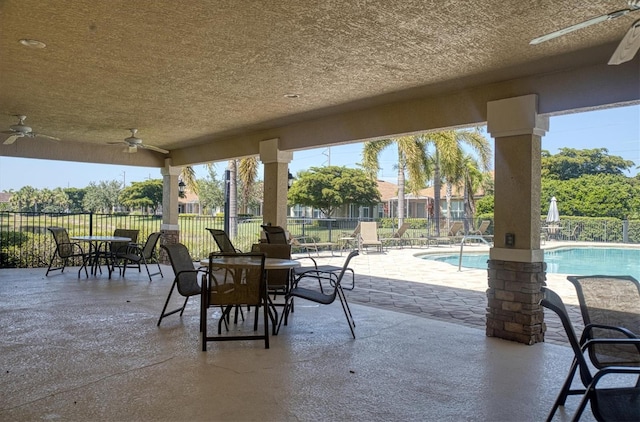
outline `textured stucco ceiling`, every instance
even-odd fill
[[[12,115],[24,114],[33,130],[60,138],[58,143],[37,139],[19,139],[13,147],[0,146],[0,155],[19,155],[20,143],[40,141],[42,155],[60,160],[84,143],[102,149],[108,143],[128,137],[127,128],[136,127],[144,142],[174,151],[223,142],[257,131],[289,125],[420,96],[435,95],[532,75],[552,73],[573,66],[605,62],[638,13],[602,23],[536,46],[528,45],[531,38],[626,6],[624,1],[418,0],[322,0],[222,1],[92,0],[7,0],[0,2],[0,131],[17,122]],[[17,41],[24,38],[40,40],[48,46],[43,49],[26,48]],[[105,161],[120,161],[120,148],[108,147],[115,152]],[[300,98],[285,98],[285,94],[298,94]],[[146,151],[138,157],[157,155]],[[638,67],[638,59],[627,65]]]

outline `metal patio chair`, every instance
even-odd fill
[[[284,325],[287,325],[289,312],[292,311],[292,302],[293,298],[301,298],[323,305],[329,305],[333,303],[337,297],[340,301],[352,335],[354,339],[356,338],[354,329],[355,323],[342,287],[341,282],[348,267],[350,260],[360,254],[357,250],[351,252],[347,257],[339,274],[331,273],[326,273],[324,278],[330,286],[330,291],[326,292],[325,289],[316,289],[300,285],[300,281],[308,277],[317,280],[319,273],[304,275],[296,278],[295,282],[288,295],[283,313],[278,325],[278,331],[284,319]]]
[[[582,316],[585,327],[579,341],[581,346],[593,339],[615,339],[625,338],[636,339],[640,337],[640,283],[630,276],[591,275],[593,276],[568,276],[568,280],[575,286]],[[640,343],[630,345],[605,343],[592,345],[588,350],[590,360],[596,368],[600,369],[612,366],[627,366],[640,367]],[[551,412],[554,413],[558,407],[564,405],[568,395],[583,394],[584,390],[571,388],[572,383],[578,366],[578,361],[574,358],[567,377],[555,402]]]
[[[189,298],[201,294],[201,287],[197,278],[203,278],[202,282],[206,284],[206,279],[207,271],[203,269],[197,269],[185,245],[177,243],[168,245],[161,245],[161,248],[167,252],[174,272],[174,279],[157,324],[159,326],[163,318],[179,312],[181,317],[183,313]],[[166,311],[173,292],[176,287],[179,294],[185,298],[183,305],[180,307],[170,311]]]
[[[201,284],[201,305],[200,324],[202,335],[202,351],[206,351],[208,341],[264,340],[265,348],[269,348],[268,316],[269,308],[265,278],[264,263],[265,255],[260,253],[234,253],[230,254],[218,253],[212,253],[209,257],[208,281]],[[257,331],[259,310],[262,306],[263,312],[264,334],[239,334],[221,335],[221,322],[226,320],[232,308],[238,308],[243,305],[251,306],[256,309],[255,314],[253,330]],[[218,336],[212,336],[208,335],[207,321],[209,308],[220,306],[223,310],[218,327]],[[214,258],[246,258],[245,263],[233,263],[225,268],[224,272],[219,273],[217,278],[213,262]]]
[[[582,398],[572,418],[573,422],[578,420],[589,403],[593,414],[598,421],[629,421],[638,420],[640,413],[640,386],[627,384],[618,387],[616,382],[622,376],[640,376],[640,368],[631,366],[609,366],[601,367],[593,358],[594,354],[591,349],[601,347],[625,346],[635,348],[640,347],[640,338],[589,338],[582,343],[578,340],[565,307],[560,297],[550,289],[543,287],[542,291],[544,296],[540,304],[556,313],[561,321],[574,354],[575,369],[578,373],[584,389],[570,390],[570,394],[581,394]],[[557,399],[546,420],[551,421],[559,404]],[[588,363],[585,357],[585,351],[591,359]],[[561,396],[567,384],[564,384]],[[573,372],[568,376],[573,379]],[[596,370],[590,369],[592,365]]]
[[[162,269],[161,269],[158,256],[156,252],[156,246],[161,236],[161,232],[155,232],[149,235],[144,245],[133,243],[124,248],[120,248],[118,252],[116,252],[116,260],[117,260],[122,262],[122,275],[124,276],[129,265],[136,266],[141,273],[141,266],[144,265],[150,281],[152,281],[152,276],[160,274],[163,277]],[[157,263],[158,271],[151,273],[149,269],[148,264]]]
[[[90,254],[86,254],[80,244],[76,242],[71,242],[66,228],[53,226],[46,229],[52,233],[56,246],[56,247],[51,257],[47,271],[46,276],[52,271],[59,270],[63,272],[68,263],[69,259],[78,258],[82,258],[82,265],[78,271],[78,279],[83,267],[88,278],[88,272],[86,266]],[[62,262],[61,266],[53,268],[53,264],[57,256]]]

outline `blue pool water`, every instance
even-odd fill
[[[554,273],[576,275],[593,275],[597,274],[618,275],[630,275],[640,279],[640,249],[612,248],[563,248],[544,251],[544,258],[547,265],[547,273]],[[478,254],[464,253],[461,266],[468,268],[486,269],[489,254]],[[457,267],[459,262],[459,254],[454,253],[443,255],[423,255],[421,259],[434,260],[451,264]]]

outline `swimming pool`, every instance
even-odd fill
[[[545,250],[544,255],[548,273],[583,275],[605,274],[610,275],[630,275],[640,279],[640,249],[626,248],[592,247],[564,248]],[[489,253],[481,254],[463,253],[462,266],[466,268],[486,269]],[[448,263],[457,267],[459,262],[459,253],[432,255],[426,254],[419,258]]]

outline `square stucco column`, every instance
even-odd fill
[[[181,171],[181,167],[172,167],[170,159],[165,159],[165,166],[160,170],[163,177],[163,191],[162,220],[161,229],[162,235],[160,241],[161,245],[166,244],[174,244],[179,242],[178,207],[178,198],[179,194],[178,187],[178,177]],[[160,259],[161,263],[168,264],[169,262],[165,252],[161,248],[160,253]]]
[[[488,336],[498,337],[527,344],[533,344],[544,340],[543,310],[538,303],[541,299],[540,288],[546,279],[546,266],[540,246],[540,224],[541,138],[548,129],[548,118],[537,115],[537,95],[518,97],[489,102],[487,110],[488,131],[495,140],[495,169],[494,246],[491,250],[488,268],[488,307],[486,332]],[[513,239],[513,243],[507,243],[507,237]]]
[[[287,221],[288,168],[288,163],[292,160],[293,154],[291,151],[281,151],[278,147],[278,139],[272,139],[260,142],[260,159],[264,167],[264,186],[263,209],[263,224],[268,224],[280,226],[286,229]]]

